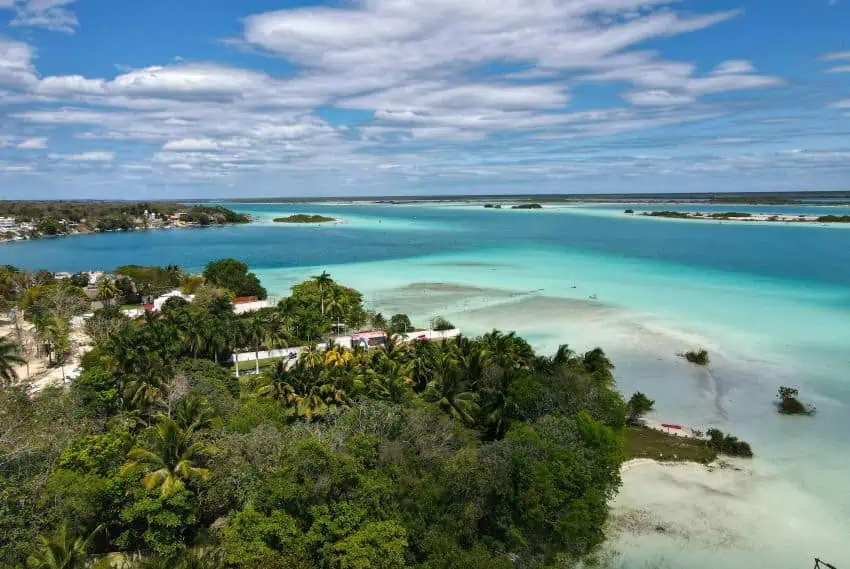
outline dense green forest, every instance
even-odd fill
[[[602,542],[608,502],[618,487],[627,407],[613,387],[612,366],[600,349],[577,355],[565,347],[552,357],[538,356],[522,338],[498,332],[440,343],[392,343],[378,350],[308,349],[298,358],[237,379],[224,357],[239,345],[271,346],[297,342],[309,332],[327,333],[333,313],[353,320],[369,318],[356,291],[337,284],[325,274],[299,286],[281,307],[242,317],[233,314],[228,292],[206,285],[193,303],[171,299],[161,312],[133,322],[112,305],[100,310],[87,326],[97,345],[83,360],[84,372],[68,389],[48,389],[35,395],[11,384],[0,390],[0,567],[78,567],[98,559],[105,567],[121,558],[145,566],[310,567],[359,568],[539,567],[562,566],[589,553]]]

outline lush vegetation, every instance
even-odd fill
[[[798,398],[799,392],[796,388],[792,388],[784,386],[779,388],[778,393],[778,398],[777,409],[781,414],[790,415],[810,415],[814,414],[816,410],[813,406],[802,403]]]
[[[150,266],[126,265],[116,268],[114,272],[120,278],[116,278],[115,283],[118,292],[116,296],[124,303],[136,302],[140,300],[147,301],[166,292],[173,290],[179,286],[186,274],[178,267],[172,264],[166,267]]]
[[[630,398],[627,404],[627,424],[633,426],[641,424],[641,418],[653,410],[655,402],[651,400],[644,394],[640,392],[637,392]]]
[[[708,351],[704,349],[700,349],[698,350],[691,350],[684,353],[683,356],[687,361],[696,365],[704,366],[708,365],[710,361]]]
[[[454,324],[449,321],[443,317],[439,316],[433,319],[431,323],[431,328],[436,331],[445,331],[450,330],[455,328]]]
[[[743,218],[747,218],[751,217],[751,213],[733,212],[723,212],[719,213],[712,213],[707,216],[714,219],[722,219]]]
[[[280,223],[323,223],[336,221],[337,219],[320,215],[302,214],[295,214],[285,217],[276,218],[272,221]]]
[[[654,217],[662,217],[678,219],[692,219],[692,214],[676,211],[670,211],[667,210],[663,211],[657,211],[645,212],[640,215]]]
[[[749,458],[753,457],[752,449],[748,443],[740,440],[736,437],[724,433],[717,429],[709,429],[706,433],[709,439],[707,442],[709,446],[719,453],[731,456]]]
[[[850,223],[850,216],[844,215],[845,216],[829,215],[824,216],[817,217],[817,221],[823,223]]]
[[[193,279],[176,267],[124,267],[118,277],[96,287],[105,304],[85,325],[95,347],[82,358],[83,373],[66,389],[50,388],[34,395],[15,383],[9,373],[18,358],[13,341],[0,344],[0,568],[110,567],[233,568],[530,568],[568,567],[600,546],[610,500],[620,484],[619,465],[629,456],[699,460],[719,452],[743,455],[750,448],[733,437],[710,434],[710,441],[656,440],[634,425],[654,404],[638,392],[626,403],[614,389],[613,366],[600,348],[579,355],[563,345],[552,357],[538,355],[522,337],[495,331],[476,339],[404,343],[391,338],[386,346],[365,351],[314,345],[338,326],[357,329],[369,322],[399,334],[413,327],[407,315],[384,316],[364,310],[361,293],[335,282],[326,271],[297,286],[279,306],[243,315],[234,314],[232,300],[255,282],[244,264],[227,259],[209,264],[204,279]],[[90,306],[75,283],[7,269],[0,289],[32,319],[60,329],[49,349],[58,359],[70,316]],[[160,311],[132,321],[116,305],[122,280],[134,290],[191,285],[195,299],[170,298]],[[305,345],[296,360],[259,362],[234,374],[229,354]]]
[[[542,209],[542,205],[537,203],[530,203],[526,204],[521,204],[513,206],[512,205],[512,209]]]
[[[104,566],[122,555],[144,567],[156,562],[168,567],[327,568],[541,568],[559,566],[586,555],[602,542],[608,502],[618,487],[628,406],[613,388],[612,364],[600,349],[577,355],[564,346],[553,357],[538,356],[522,338],[495,331],[475,340],[463,337],[440,343],[391,343],[371,351],[307,348],[296,361],[279,363],[262,373],[236,378],[224,361],[231,350],[275,347],[298,342],[308,331],[323,334],[338,317],[351,324],[367,317],[358,292],[338,284],[325,273],[293,288],[293,296],[276,308],[243,316],[233,314],[229,293],[215,288],[209,276],[191,303],[175,297],[158,313],[132,322],[111,305],[97,312],[96,346],[83,360],[84,371],[68,390],[49,389],[33,396],[17,386],[0,389],[0,568],[20,567],[28,558],[32,567],[79,567],[98,558]],[[403,314],[389,320],[397,329],[410,323]]]
[[[248,265],[235,259],[223,259],[208,263],[203,272],[203,276],[210,285],[231,291],[235,296],[246,297],[254,296],[260,299],[265,299],[268,293],[254,273],[249,272]]]

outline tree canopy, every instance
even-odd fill
[[[248,265],[235,259],[223,259],[207,264],[203,274],[209,284],[219,288],[227,289],[237,296],[255,296],[264,300],[267,296],[267,292],[254,273],[249,272]]]
[[[214,293],[131,322],[110,306],[99,312],[95,347],[84,359],[84,371],[69,390],[51,389],[31,397],[15,386],[0,390],[0,421],[9,430],[0,443],[0,569],[18,567],[27,560],[68,559],[74,568],[83,559],[142,556],[136,568],[158,563],[168,567],[294,568],[449,568],[546,569],[591,554],[602,542],[609,500],[617,490],[628,406],[613,388],[612,364],[600,349],[578,354],[563,345],[553,356],[539,355],[517,334],[493,331],[478,338],[461,337],[437,343],[389,341],[386,346],[366,351],[333,346],[323,351],[308,345],[296,360],[285,359],[237,377],[225,358],[232,350],[296,343],[308,329],[324,334],[337,317],[351,327],[365,320],[361,294],[326,277],[294,286],[292,296],[278,307],[244,316],[234,314],[227,294]],[[396,314],[389,325],[406,328],[410,319]]]

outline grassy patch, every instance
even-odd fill
[[[270,358],[261,358],[259,361],[260,372],[264,371],[265,369],[272,368],[282,359],[288,359],[285,357],[274,357]],[[239,360],[239,367],[240,373],[244,373],[256,370],[256,364],[254,359],[249,361]],[[235,361],[232,365],[235,374]]]
[[[673,436],[657,430],[644,427],[631,426],[626,428],[625,448],[626,460],[645,458],[667,461],[709,463],[717,459],[717,452],[704,441],[697,439]]]

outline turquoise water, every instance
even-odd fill
[[[845,486],[850,464],[850,314],[850,230],[832,227],[666,220],[625,216],[622,206],[558,206],[539,211],[484,210],[479,204],[393,205],[361,204],[235,205],[234,209],[255,215],[259,223],[236,227],[106,234],[0,245],[0,263],[68,271],[114,267],[121,264],[179,264],[197,270],[210,260],[230,256],[247,261],[273,293],[284,293],[294,283],[325,268],[339,281],[364,291],[367,303],[386,313],[407,312],[420,324],[440,313],[471,334],[492,328],[515,329],[545,351],[567,342],[579,350],[601,345],[614,359],[619,387],[627,394],[640,389],[656,401],[656,419],[731,431],[752,443],[758,456],[749,464],[744,511],[770,515],[774,523],[749,522],[745,512],[718,514],[718,524],[732,524],[741,539],[723,546],[723,566],[740,567],[757,561],[775,567],[806,567],[817,554],[841,567],[850,564],[850,556],[840,537],[850,535],[850,499]],[[717,567],[716,546],[692,537],[686,546],[672,537],[632,535],[613,541],[628,566],[642,566],[643,561],[663,558],[672,566]],[[820,410],[815,418],[779,418],[771,403],[779,385],[794,385]],[[847,207],[681,206],[645,207],[686,211],[743,211],[795,214],[846,214]],[[331,215],[341,223],[311,226],[273,224],[273,217],[301,212]],[[709,371],[685,364],[676,354],[695,347],[707,347],[713,360]]]

